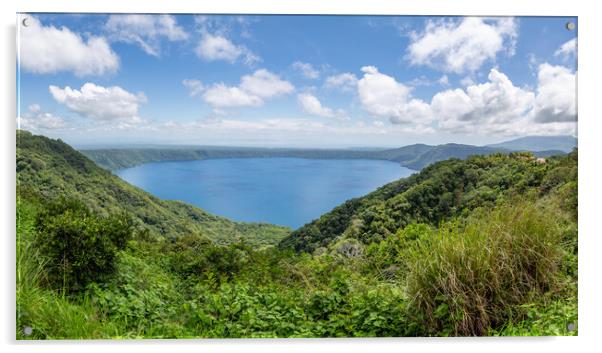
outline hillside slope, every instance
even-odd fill
[[[267,224],[244,223],[234,222],[222,217],[213,215],[193,206],[181,202],[161,200],[146,192],[125,182],[110,172],[99,167],[93,162],[80,153],[61,141],[33,135],[26,131],[17,131],[17,187],[18,195],[29,197],[54,198],[60,196],[65,196],[79,199],[98,214],[105,215],[126,211],[132,215],[139,224],[156,235],[172,237],[194,234],[201,234],[221,245],[242,239],[256,245],[273,244],[290,232],[288,228]]]
[[[486,155],[497,152],[503,152],[505,150],[486,147],[481,147],[469,145],[457,144],[446,144],[442,145],[434,146],[411,159],[400,161],[402,165],[408,168],[416,170],[420,170],[433,163],[451,158],[464,159],[472,155]]]
[[[297,251],[312,252],[318,248],[325,247],[343,237],[357,239],[365,243],[380,241],[396,233],[398,229],[412,223],[425,223],[437,226],[439,222],[465,213],[476,208],[492,206],[500,199],[538,190],[540,198],[551,190],[561,187],[566,188],[564,198],[568,202],[574,202],[573,206],[576,211],[577,150],[568,155],[548,158],[546,163],[538,163],[533,155],[528,153],[496,154],[488,156],[472,156],[465,160],[451,159],[433,164],[407,178],[390,183],[363,197],[350,200],[293,232],[279,244],[280,248],[291,248]]]

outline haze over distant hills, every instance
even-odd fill
[[[124,148],[86,149],[80,151],[100,166],[110,170],[132,167],[138,165],[152,162],[194,160],[226,158],[261,158],[290,157],[316,159],[375,159],[392,161],[410,169],[419,170],[432,163],[451,158],[464,159],[471,155],[486,155],[497,152],[506,153],[514,151],[531,151],[537,156],[543,157],[570,152],[577,145],[577,140],[570,136],[531,136],[487,146],[479,146],[449,143],[435,146],[420,144],[415,144],[393,149],[372,150],[366,149],[317,149],[283,148],[183,146],[179,147],[167,146]]]
[[[542,151],[551,150],[559,150],[567,153],[577,146],[577,138],[569,135],[562,136],[529,136],[506,141],[500,143],[487,145],[488,147],[499,148],[503,148],[511,150]]]

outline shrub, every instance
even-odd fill
[[[94,303],[113,320],[130,329],[135,331],[137,335],[143,334],[148,330],[158,325],[162,325],[170,321],[177,321],[176,309],[181,301],[181,294],[176,290],[174,278],[154,263],[148,263],[141,259],[122,252],[116,259],[116,273],[110,281],[101,285],[94,284],[89,286]]]
[[[555,287],[559,265],[563,255],[561,231],[553,213],[525,201],[500,207],[492,212],[482,212],[468,219],[463,226],[453,223],[442,224],[439,232],[432,237],[416,243],[409,253],[407,287],[411,308],[416,315],[424,316],[428,334],[485,335],[491,327],[495,327],[511,316],[513,307],[527,302],[532,295],[538,295]]]
[[[133,224],[130,218],[125,215],[120,215],[103,218],[96,216],[82,203],[78,201],[61,198],[44,206],[45,210],[39,213],[36,220],[36,227],[38,231],[36,243],[40,251],[47,259],[45,269],[47,273],[48,283],[53,289],[60,289],[65,293],[81,291],[91,282],[101,282],[114,272],[114,259],[118,250],[123,249],[132,235],[133,229]]]

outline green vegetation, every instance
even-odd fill
[[[451,328],[451,334],[483,335],[492,327],[496,327],[513,316],[512,307],[530,301],[540,295],[557,288],[558,270],[562,257],[560,223],[550,218],[555,214],[527,202],[518,201],[483,214],[475,213],[465,220],[466,224],[459,226],[453,223],[445,223],[433,234],[419,242],[408,252],[408,266],[410,270],[407,279],[408,295],[413,298],[417,310],[424,315],[430,332],[434,333]]]
[[[45,258],[47,277],[51,286],[64,292],[79,291],[85,289],[86,285],[95,281],[102,280],[114,273],[114,265],[117,252],[123,249],[132,235],[133,227],[131,219],[125,214],[103,218],[98,217],[90,212],[81,202],[61,198],[56,201],[45,204],[44,209],[37,214],[36,226],[39,231],[38,235],[34,241]]]
[[[21,132],[27,143],[18,147],[17,254],[17,339],[110,338],[278,337],[438,336],[461,335],[577,335],[577,151],[539,163],[528,153],[480,155],[463,160],[454,159],[436,163],[408,178],[393,182],[362,198],[351,200],[287,236],[279,243],[259,243],[260,234],[279,228],[257,224],[252,237],[235,227],[239,224],[214,217],[184,204],[161,201],[120,181],[62,143]],[[121,190],[139,201],[131,206],[110,201],[117,194],[99,192],[101,188]],[[160,210],[165,216],[156,223],[145,223],[140,214],[153,215]],[[221,222],[211,227],[191,216],[195,214]],[[195,212],[178,213],[187,206]],[[190,222],[177,228],[180,219]],[[174,223],[162,226],[163,219]]]
[[[474,209],[493,206],[515,195],[524,195],[534,198],[540,198],[553,193],[562,194],[561,200],[566,204],[564,208],[570,212],[576,212],[577,192],[576,183],[576,152],[566,157],[552,157],[542,164],[537,163],[530,153],[514,153],[471,157],[466,160],[451,159],[432,165],[409,177],[390,183],[363,197],[350,200],[312,222],[295,231],[281,242],[280,247],[312,252],[321,247],[327,246],[341,236],[358,239],[367,244],[384,239],[412,223],[425,223],[436,225],[443,220],[467,215]]]

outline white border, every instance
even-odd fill
[[[567,0],[499,0],[495,2],[479,0],[418,0],[414,1],[372,0],[305,0],[294,3],[283,0],[220,0],[196,2],[183,0],[105,0],[92,2],[61,0],[22,0],[17,3],[3,0],[2,5],[2,64],[1,105],[3,112],[1,164],[3,168],[0,178],[2,182],[0,210],[3,240],[1,262],[3,270],[1,335],[4,351],[80,352],[84,349],[91,352],[143,350],[149,352],[179,351],[196,352],[200,350],[262,352],[302,351],[329,352],[334,350],[346,352],[436,352],[519,352],[524,351],[569,352],[591,350],[600,345],[597,339],[600,334],[602,314],[598,298],[601,288],[599,282],[601,239],[598,210],[602,197],[600,190],[600,127],[602,94],[599,85],[601,76],[600,35],[602,33],[600,11],[594,7],[595,1]],[[579,260],[579,337],[542,338],[422,339],[368,339],[214,340],[150,341],[109,342],[105,341],[28,343],[15,342],[14,280],[15,186],[15,16],[15,12],[126,12],[149,13],[230,13],[357,14],[446,15],[490,15],[579,16],[579,166],[580,255]]]

